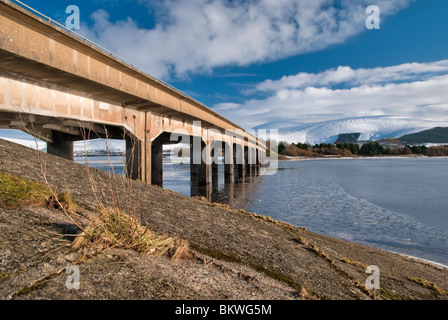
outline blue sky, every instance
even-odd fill
[[[448,121],[448,0],[262,0],[258,1],[226,0],[170,0],[166,1],[144,0],[81,1],[69,0],[23,0],[27,4],[64,24],[68,15],[64,12],[68,5],[78,5],[81,15],[81,33],[181,90],[247,128],[274,121],[316,122],[348,117],[393,115],[423,119]],[[381,11],[381,30],[369,30],[365,27],[366,9],[370,5],[377,5]]]

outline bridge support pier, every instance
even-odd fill
[[[155,141],[153,141],[151,145],[151,184],[156,185],[162,187],[163,185],[163,144],[159,142]]]
[[[207,145],[201,142],[202,143],[193,143],[193,147],[191,147],[190,156],[190,167],[191,181],[201,187],[205,186],[210,185],[211,181],[210,168],[210,144]],[[203,160],[202,154],[208,155]],[[201,139],[199,138],[193,137],[193,139]]]
[[[218,155],[220,150],[218,146],[215,143],[214,145],[211,152],[212,153],[211,174],[211,181],[213,189],[216,190],[218,189],[219,181],[218,161],[219,161]]]
[[[191,190],[191,196],[202,196],[211,201],[211,178],[210,149],[210,144],[207,145],[203,143],[201,139],[196,137],[191,138],[194,139],[198,139],[193,145],[190,150],[190,168]],[[203,158],[202,155],[208,155]]]
[[[236,179],[242,179],[244,178],[245,168],[245,160],[244,147],[243,145],[235,144],[234,147],[234,163],[236,171]]]
[[[140,178],[141,174],[141,142],[133,137],[126,136],[126,173],[129,178],[136,180]]]
[[[267,164],[266,161],[266,153],[265,151],[261,151],[261,162],[260,162],[262,166],[266,165]]]
[[[233,146],[226,143],[225,148],[224,171],[224,176],[225,184],[228,184],[233,183],[234,179],[234,153]]]
[[[246,177],[250,177],[251,175],[251,169],[252,169],[250,164],[250,160],[251,156],[250,149],[248,146],[245,146],[244,149],[244,166],[245,172],[244,172]]]
[[[256,174],[256,156],[257,150],[254,148],[249,148],[249,153],[250,155],[249,162],[251,173],[250,171],[251,176],[255,176]]]
[[[58,131],[52,131],[52,142],[47,142],[47,153],[61,157],[70,160],[74,160],[74,146],[73,142],[74,140],[72,136]]]

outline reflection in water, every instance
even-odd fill
[[[238,177],[238,171],[235,167],[233,182],[225,181],[224,174],[224,165],[222,162],[217,166],[217,170],[213,171],[211,186],[198,186],[198,182],[192,182],[190,178],[190,171],[189,158],[184,161],[187,164],[172,164],[167,156],[164,160],[163,185],[164,189],[169,189],[188,196],[206,197],[209,201],[228,205],[236,209],[246,208],[253,200],[264,180],[263,176],[260,176],[260,170],[264,170],[254,166],[248,166],[244,175]],[[124,174],[125,166],[125,161],[123,157],[115,156],[109,157],[111,158],[94,156],[95,157],[88,157],[88,162],[90,166],[104,171],[112,172],[112,168],[115,174]],[[85,165],[85,157],[75,157],[75,161]]]
[[[238,171],[235,167],[233,183],[226,182],[224,178],[224,164],[219,164],[217,172],[210,186],[200,186],[195,182],[190,181],[190,166],[187,164],[172,164],[167,160],[164,161],[164,189],[169,189],[193,197],[197,196],[206,198],[208,201],[229,205],[230,207],[238,209],[251,210],[254,201],[258,201],[258,195],[264,184],[266,176],[264,175],[269,168],[257,167],[255,166],[247,168],[242,176],[238,177]],[[278,168],[279,171],[288,170],[296,170],[291,168]]]
[[[225,184],[220,190],[216,190],[216,192],[212,192],[211,201],[215,202],[229,205],[230,207],[239,209],[244,208],[247,203],[252,203],[253,200],[264,180],[263,176],[259,176],[259,170],[254,170],[251,176],[244,177],[237,180],[233,183]]]
[[[204,197],[210,201],[228,205],[231,207],[239,209],[243,208],[245,203],[252,202],[253,197],[256,193],[262,182],[264,180],[260,173],[263,169],[256,166],[247,166],[243,175],[239,174],[237,166],[234,167],[233,180],[229,181],[225,181],[225,167],[222,160],[216,167],[217,170],[211,170],[212,178],[211,184],[207,186],[199,186],[197,182],[190,180],[190,170],[189,159],[185,159],[184,164],[174,164],[170,162],[169,158],[164,158],[164,170],[163,185],[164,189],[168,189],[190,196],[195,196]]]

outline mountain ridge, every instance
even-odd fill
[[[419,132],[402,136],[400,139],[403,143],[410,144],[438,143],[448,143],[448,127],[437,127],[430,129]]]
[[[292,121],[277,122],[267,123],[253,128],[254,130],[261,129],[279,129],[279,135],[278,140],[290,143],[307,143],[311,144],[328,143],[334,143],[338,138],[339,134],[355,133],[361,133],[358,141],[363,141],[390,138],[397,138],[437,127],[448,127],[448,122],[442,121],[434,121],[395,116],[373,116],[371,117],[359,117],[345,118],[314,123],[301,123]],[[282,127],[275,126],[282,123]]]

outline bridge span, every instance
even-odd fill
[[[23,130],[47,142],[47,152],[68,159],[73,159],[73,142],[77,140],[103,138],[126,140],[127,176],[150,184],[163,185],[163,145],[181,141],[190,145],[191,177],[201,185],[208,185],[217,173],[216,155],[225,155],[225,181],[233,181],[235,173],[242,176],[266,163],[266,143],[201,103],[88,41],[52,23],[7,0],[0,0],[0,128],[11,128]]]

